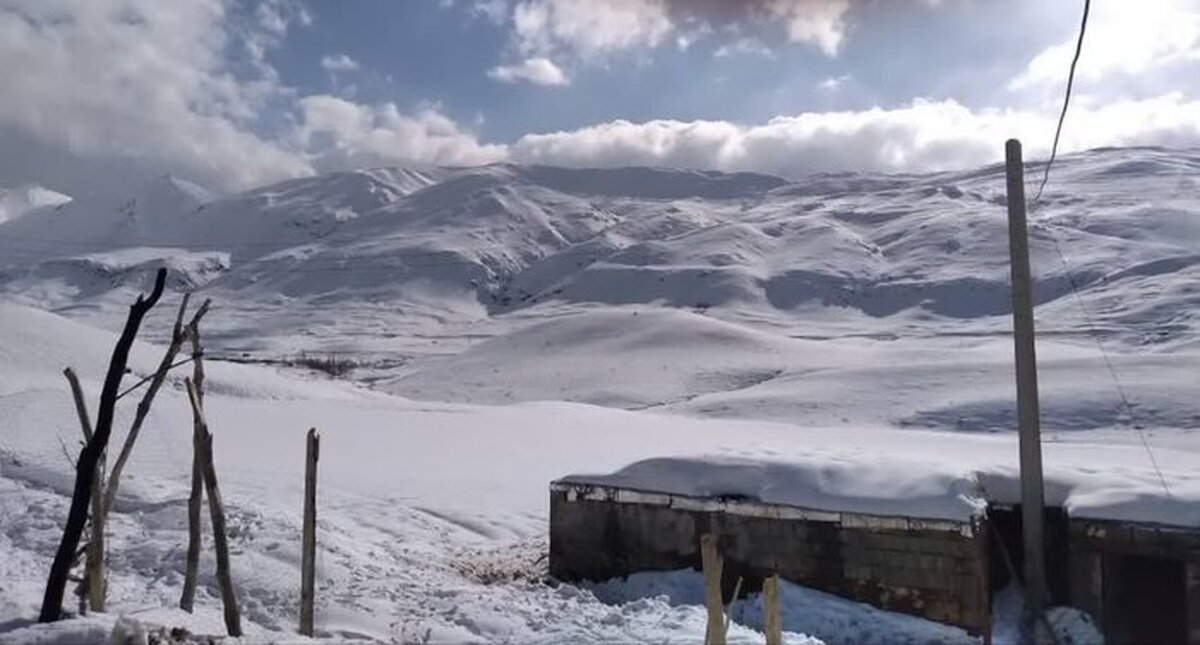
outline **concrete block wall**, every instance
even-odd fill
[[[990,621],[986,535],[973,524],[794,509],[739,500],[702,499],[557,483],[551,489],[550,574],[562,580],[605,580],[637,572],[700,568],[699,537],[710,532],[719,535],[726,564],[723,578],[727,599],[739,575],[747,592],[758,590],[764,578],[777,572],[784,579],[890,610],[904,612],[963,627],[976,635],[990,632]]]

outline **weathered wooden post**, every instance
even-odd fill
[[[777,574],[769,577],[764,581],[763,592],[762,596],[764,605],[764,629],[767,645],[782,645],[783,641],[782,634],[782,624],[779,603],[779,591],[780,579]]]
[[[1045,609],[1044,500],[1044,493],[1034,328],[1032,284],[1029,256],[1022,153],[1020,141],[1011,138],[1006,144],[1007,195],[1018,410],[1023,539],[1024,547],[1025,633],[1032,637],[1035,622]]]
[[[213,530],[216,555],[217,581],[222,595],[225,622],[229,636],[238,637],[243,636],[240,621],[240,615],[230,569],[226,522],[213,459],[212,446],[212,435],[208,429],[202,405],[195,386],[190,378],[185,380],[194,416],[194,441],[203,465],[203,478],[209,502],[210,517]]]
[[[103,452],[97,461],[97,471],[92,485],[91,500],[91,518],[85,565],[85,572],[87,607],[88,611],[101,612],[105,610],[106,588],[104,560],[105,555],[103,509],[103,493],[105,458]],[[82,388],[77,376],[71,367],[66,367],[63,372],[70,385],[77,415],[80,422],[85,441],[90,441],[93,433],[90,417]]]
[[[307,432],[307,445],[305,479],[302,551],[300,633],[309,636],[313,636],[314,608],[316,526],[316,492],[317,464],[319,456],[319,437],[314,427]]]
[[[203,465],[198,444],[194,437],[200,436],[199,417],[193,413],[193,429],[194,433],[191,487],[188,502],[188,542],[186,554],[184,582],[180,602],[180,608],[190,613],[193,609],[202,541],[201,523],[203,499]],[[198,323],[194,320],[189,330],[192,349],[193,369],[192,383],[199,403],[203,406],[205,377],[202,346]]]
[[[719,551],[719,536],[714,533],[706,533],[701,536],[700,541],[703,574],[705,581],[707,617],[707,621],[705,641],[706,645],[724,645],[726,641],[725,634],[725,614],[721,588],[721,583],[723,564],[723,559]]]

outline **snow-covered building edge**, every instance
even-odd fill
[[[768,575],[879,607],[958,626],[988,642],[992,631],[992,600],[1022,566],[1020,508],[1009,499],[988,499],[982,486],[976,499],[965,500],[967,513],[941,513],[917,502],[918,513],[903,514],[893,503],[877,514],[848,503],[844,510],[827,503],[818,508],[758,499],[740,494],[692,494],[625,481],[618,475],[585,476],[573,475],[550,484],[550,573],[563,581],[615,579],[639,572],[700,568],[700,535],[717,533],[725,563],[722,582],[727,602],[739,577],[746,592],[757,591]],[[1109,640],[1120,642],[1200,642],[1200,528],[1155,522],[1071,516],[1063,507],[1048,507],[1046,519],[1048,584],[1051,602],[1084,610]]]

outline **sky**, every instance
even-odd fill
[[[167,172],[225,193],[289,178],[364,167],[539,163],[584,167],[642,165],[758,172],[794,177],[821,171],[914,172],[972,167],[1001,159],[1005,138],[1020,137],[1030,158],[1048,153],[1084,0],[260,0],[0,0],[0,187],[35,182],[74,196],[123,192]],[[1200,145],[1200,0],[1095,0],[1062,149],[1128,145]]]

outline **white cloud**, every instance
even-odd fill
[[[299,146],[309,151],[313,163],[319,170],[328,170],[387,165],[473,165],[503,160],[506,151],[504,146],[483,144],[433,107],[425,107],[412,114],[404,114],[393,102],[370,106],[327,95],[313,95],[299,100],[300,121],[294,136]]]
[[[498,66],[488,71],[489,78],[508,83],[523,81],[545,86],[564,86],[569,84],[569,79],[562,69],[545,57],[534,57],[515,64]]]
[[[852,77],[848,73],[834,77],[827,77],[818,83],[818,88],[831,92],[835,92],[840,90],[846,83],[850,81]]]
[[[833,56],[837,54],[842,44],[847,28],[846,15],[850,7],[850,0],[767,0],[766,9],[773,17],[784,19],[788,36],[791,41],[815,45],[828,55]]]
[[[953,101],[917,100],[907,107],[849,112],[822,112],[775,118],[762,125],[742,125],[721,121],[652,121],[644,123],[614,121],[572,131],[524,136],[510,147],[510,158],[520,162],[581,166],[645,165],[702,168],[732,171],[746,170],[793,176],[822,171],[857,170],[904,172],[967,168],[1000,160],[1005,139],[1015,136],[1024,140],[1030,159],[1047,153],[1055,121],[1052,113],[994,109],[972,110]],[[1068,151],[1107,145],[1159,144],[1172,145],[1200,143],[1200,102],[1174,93],[1148,100],[1118,102],[1095,108],[1081,108],[1072,113],[1061,148]]]
[[[358,70],[360,66],[357,61],[345,54],[338,54],[336,55],[329,55],[323,56],[320,62],[321,67],[327,71],[331,72],[346,71],[353,71]]]
[[[58,156],[122,159],[169,168],[217,186],[243,186],[311,171],[304,160],[252,132],[247,124],[281,94],[275,75],[262,64],[262,53],[286,31],[290,14],[283,2],[262,3],[252,15],[234,17],[230,6],[219,0],[91,0],[82,3],[65,0],[0,0],[0,84],[7,98],[0,102],[0,129],[59,151]],[[238,50],[251,54],[236,71],[227,54]]]
[[[566,50],[580,55],[586,58],[635,47],[656,47],[671,31],[673,26],[669,16],[666,0],[523,0],[515,5],[512,16],[514,33],[519,51],[528,54],[548,55]]]
[[[751,37],[746,37],[720,46],[714,52],[714,56],[719,57],[728,57],[738,55],[755,55],[767,57],[773,57],[773,53],[769,47],[759,39]]]
[[[838,54],[849,27],[847,16],[853,0],[749,0],[734,2],[723,0],[515,0],[511,12],[514,49],[523,55],[591,60],[614,54],[655,48],[670,37],[683,50],[700,38],[729,38],[717,50],[721,55],[768,52],[764,37],[776,39],[778,31],[789,41],[814,46],[830,56]],[[490,0],[489,15],[496,15],[502,0]]]
[[[1200,60],[1200,5],[1193,0],[1156,0],[1152,2],[1096,2],[1092,8],[1082,54],[1076,78],[1087,83],[1116,75],[1134,76],[1177,63],[1195,63]],[[1010,89],[1019,90],[1045,84],[1058,88],[1064,83],[1076,45],[1075,36],[1048,48],[1037,54],[1020,74],[1013,78],[1009,85]]]

